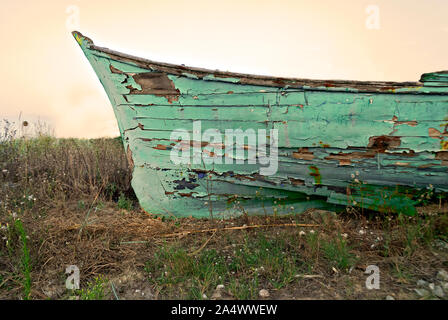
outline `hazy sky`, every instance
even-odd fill
[[[255,0],[184,1],[138,0],[39,0],[1,0],[0,23],[1,48],[0,117],[17,121],[19,117],[32,123],[40,119],[53,127],[58,137],[92,137],[115,136],[119,134],[111,106],[99,81],[70,33],[75,28],[91,38],[96,44],[153,60],[222,70],[278,76],[324,79],[417,81],[422,73],[448,69],[448,0],[308,0],[271,1]]]

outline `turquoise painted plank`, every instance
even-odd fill
[[[447,77],[446,72],[437,72],[423,75],[420,82],[403,84],[372,82],[319,82],[218,73],[142,60],[94,46],[90,40],[75,32],[75,37],[98,76],[111,102],[133,173],[132,185],[142,207],[149,212],[165,215],[207,217],[230,217],[245,214],[285,214],[311,207],[325,207],[348,204],[383,211],[415,213],[414,202],[405,195],[430,186],[438,192],[448,192],[448,89],[445,85]],[[172,151],[177,142],[172,140],[171,133],[176,129],[186,129],[190,136],[183,145],[185,150],[192,151],[191,140],[198,138],[193,131],[193,121],[201,120],[201,135],[206,129],[278,130],[278,159],[276,171],[271,175],[261,175],[260,157],[255,157],[256,163],[248,163],[249,154],[257,147],[248,140],[240,155],[231,154],[232,163],[211,163],[202,160],[197,163],[181,164],[172,162]],[[220,150],[204,144],[200,151],[204,154]],[[378,197],[384,190],[391,200],[385,202]]]

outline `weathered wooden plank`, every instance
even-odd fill
[[[370,209],[414,214],[414,202],[411,198],[417,189],[430,187],[439,192],[448,192],[448,97],[447,72],[437,72],[423,75],[419,82],[388,82],[292,79],[248,75],[179,66],[145,60],[98,47],[78,33],[73,33],[101,81],[112,104],[133,173],[132,185],[143,208],[157,214],[204,217],[213,216],[229,217],[242,214],[281,214],[312,207],[327,207],[331,205],[352,205]],[[232,144],[235,150],[223,152],[224,140],[208,146],[202,135],[209,128],[223,133],[228,129],[259,132],[267,129],[265,142],[247,139],[242,145]],[[173,162],[173,150],[179,147],[192,158],[194,150],[200,154],[199,161],[183,164]],[[172,132],[177,129],[185,129],[189,139],[180,142],[177,136],[173,141]],[[204,161],[222,153],[226,155],[230,163]],[[275,172],[268,175],[260,174],[261,170],[269,166],[275,167]],[[201,125],[199,132],[192,130],[198,120]],[[278,144],[274,143],[278,132]]]

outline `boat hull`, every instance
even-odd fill
[[[396,83],[300,80],[233,74],[158,63],[129,56],[95,46],[89,39],[74,31],[75,37],[105,88],[113,107],[133,175],[132,186],[144,210],[161,215],[228,218],[245,214],[289,214],[311,208],[326,208],[346,205],[382,211],[415,213],[416,197],[425,191],[448,192],[448,78],[445,72],[424,75],[419,83]],[[242,143],[228,142],[227,130],[243,134]]]

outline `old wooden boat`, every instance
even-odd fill
[[[151,213],[164,215],[225,218],[246,214],[281,214],[331,206],[352,206],[376,210],[413,214],[419,196],[427,192],[448,192],[448,71],[423,74],[418,82],[382,82],[293,79],[215,71],[151,61],[99,47],[79,32],[72,32],[99,78],[111,102],[133,174],[132,185],[142,208]],[[239,144],[226,131],[243,134]]]

